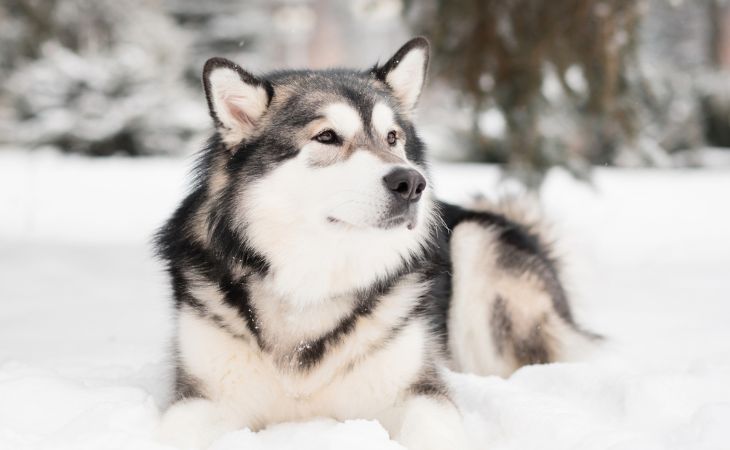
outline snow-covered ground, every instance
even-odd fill
[[[575,181],[562,171],[551,171],[541,198],[558,233],[572,273],[578,318],[588,327],[609,337],[604,347],[581,361],[524,368],[508,379],[452,374],[449,378],[477,449],[614,449],[730,449],[730,175],[728,170],[670,171],[598,169],[593,188]],[[152,439],[170,378],[164,359],[171,330],[168,288],[160,266],[151,256],[149,237],[181,197],[191,160],[159,159],[86,159],[46,153],[0,152],[0,449],[164,449]],[[214,449],[401,449],[376,422],[358,421],[339,423],[322,419],[306,423],[278,425],[256,434],[245,430],[226,435],[214,445]],[[435,165],[436,186],[443,198],[458,201],[480,191],[490,196],[501,191],[495,168],[473,165]]]

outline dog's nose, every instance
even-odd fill
[[[397,196],[409,202],[415,202],[419,200],[426,186],[426,180],[417,170],[400,167],[394,169],[383,178],[386,187]]]

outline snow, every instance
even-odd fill
[[[635,170],[597,169],[592,186],[579,183],[559,169],[550,173],[540,197],[567,254],[578,318],[584,325],[609,337],[604,347],[573,362],[523,368],[508,379],[458,374],[447,375],[477,449],[669,449],[728,449],[730,410],[730,209],[726,206],[730,185],[729,170]],[[149,239],[185,191],[185,178],[193,159],[137,158],[86,159],[43,152],[0,151],[0,416],[0,450],[53,449],[166,449],[153,438],[170,379],[165,359],[172,328],[166,277],[150,252]],[[281,424],[258,433],[243,430],[223,436],[212,449],[399,449],[377,422],[317,419],[309,422]],[[493,166],[434,164],[435,182],[442,198],[463,202],[476,193],[494,194],[514,190]]]

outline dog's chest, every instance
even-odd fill
[[[256,310],[259,339],[241,339],[192,312],[182,311],[180,317],[179,342],[182,361],[188,371],[201,381],[207,394],[218,399],[236,399],[240,404],[279,405],[270,411],[281,411],[283,402],[294,415],[283,420],[318,413],[332,415],[353,406],[340,403],[365,387],[377,391],[371,393],[374,406],[396,396],[419,372],[427,350],[427,327],[411,314],[425,287],[413,277],[403,280],[378,299],[376,307],[366,313],[355,313],[356,297],[335,298],[330,305],[300,307],[280,302],[264,285],[252,286],[251,299]]]
[[[266,351],[276,356],[277,359],[283,361],[288,355],[293,358],[304,353],[319,341],[341,325],[351,317],[358,299],[353,295],[345,295],[324,299],[318,302],[302,303],[293,301],[282,296],[268,280],[254,279],[249,285],[249,291],[252,305],[256,312],[257,328],[260,334],[260,339]]]
[[[281,296],[274,286],[264,280],[251,283],[249,289],[252,304],[256,311],[260,345],[263,353],[270,357],[280,371],[297,379],[309,378],[324,379],[344,370],[358,358],[362,358],[387,341],[389,337],[407,322],[425,287],[416,275],[408,275],[394,283],[392,287],[379,293],[367,295],[351,294],[330,297],[318,302],[297,302]]]

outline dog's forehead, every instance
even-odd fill
[[[378,117],[389,117],[392,121],[395,116],[394,108],[395,100],[387,89],[374,79],[362,75],[322,72],[307,72],[293,74],[275,82],[274,87],[279,113],[289,117],[296,117],[298,123],[302,124],[316,117],[324,117],[331,119],[350,122],[357,120],[362,124],[369,126],[375,114],[379,112]]]

